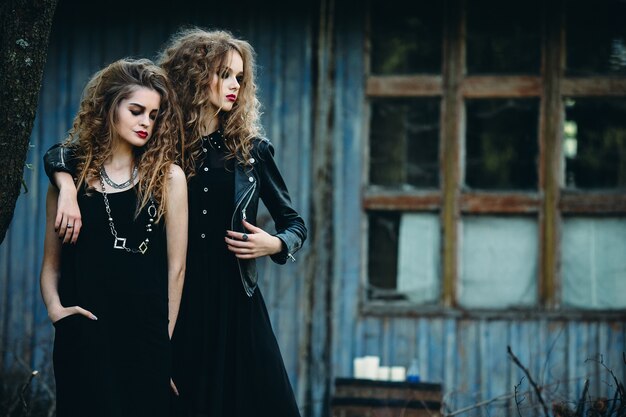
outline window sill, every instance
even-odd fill
[[[392,302],[386,301],[369,300],[361,304],[360,311],[362,316],[382,317],[380,316],[405,317],[442,318],[465,319],[494,320],[535,320],[539,319],[552,320],[576,320],[585,321],[626,320],[626,310],[604,310],[558,309],[550,309],[534,307],[525,308],[493,309],[466,309],[458,307],[450,307],[417,305],[407,301],[396,301]]]

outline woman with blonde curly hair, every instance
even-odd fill
[[[285,183],[273,157],[275,148],[261,135],[259,103],[256,94],[254,51],[250,44],[224,31],[209,31],[193,28],[181,31],[172,37],[161,54],[160,63],[172,82],[184,119],[184,132],[188,142],[183,148],[185,155],[181,163],[188,175],[189,211],[189,242],[186,275],[178,324],[173,336],[173,378],[179,392],[173,414],[179,416],[247,417],[252,416],[299,416],[299,412],[261,292],[257,287],[256,259],[265,256],[280,264],[295,260],[294,255],[306,239],[307,231],[303,220],[293,207]],[[259,200],[263,201],[274,221],[276,233],[271,234],[255,225]],[[71,196],[59,198],[60,224],[80,220],[80,212],[71,205]],[[58,153],[47,154],[47,170],[72,171]],[[64,189],[63,182],[73,187],[66,173],[57,172],[53,179]],[[63,240],[72,241],[76,236],[76,228],[59,232]]]
[[[70,135],[59,150],[71,150],[75,164],[76,184],[74,191],[82,217],[82,230],[74,245],[61,245],[56,232],[58,190],[50,186],[47,198],[47,219],[41,279],[41,291],[50,319],[55,327],[53,359],[56,383],[58,416],[165,416],[168,410],[171,370],[170,339],[177,319],[184,277],[187,240],[187,191],[185,173],[174,162],[179,158],[177,147],[181,142],[181,118],[170,84],[164,71],[150,61],[123,59],[113,63],[95,74],[86,86]],[[66,222],[63,229],[81,228],[81,224]]]
[[[160,57],[160,65],[170,76],[185,118],[185,134],[189,139],[188,156],[194,160],[195,174],[189,181],[190,211],[189,254],[187,261],[187,274],[181,307],[181,321],[173,337],[174,359],[174,380],[180,392],[174,416],[248,417],[253,416],[300,416],[261,292],[257,287],[256,259],[268,255],[275,263],[284,264],[301,247],[306,237],[305,223],[292,206],[287,188],[273,157],[274,149],[270,142],[261,136],[259,103],[256,94],[254,51],[250,44],[224,31],[208,31],[195,28],[181,31],[172,37]],[[276,233],[270,234],[255,225],[259,199],[263,200],[274,221]]]

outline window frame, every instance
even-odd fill
[[[456,315],[460,310],[456,295],[459,259],[459,223],[465,214],[521,215],[536,214],[538,223],[539,266],[538,271],[538,305],[531,309],[521,309],[527,314],[580,315],[623,316],[624,310],[578,310],[560,309],[560,231],[562,215],[626,215],[626,193],[618,191],[567,191],[562,183],[562,127],[565,115],[564,99],[568,97],[580,98],[595,97],[626,97],[626,76],[613,75],[585,77],[567,76],[565,70],[566,43],[565,1],[544,2],[541,17],[541,69],[539,75],[465,75],[466,0],[447,0],[444,5],[442,71],[441,75],[371,75],[369,65],[370,38],[371,30],[369,6],[366,13],[365,60],[365,85],[366,115],[364,124],[365,156],[363,181],[362,208],[365,218],[370,210],[388,210],[404,212],[439,212],[441,223],[441,295],[438,306],[423,306],[407,302],[371,300],[363,290],[361,308],[371,314],[408,313]],[[539,163],[537,192],[466,191],[463,187],[462,159],[465,136],[465,100],[480,98],[529,98],[540,99],[538,135]],[[369,185],[369,120],[371,99],[436,97],[441,99],[439,160],[440,168],[440,189],[405,192]],[[472,310],[473,314],[502,317],[508,315],[505,310]],[[367,267],[363,269],[364,289],[369,281]],[[369,252],[365,246],[364,255],[366,260]],[[366,237],[370,232],[364,227]]]

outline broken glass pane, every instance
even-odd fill
[[[369,279],[369,284],[371,288],[370,294],[376,298],[376,291],[396,289],[397,274],[398,236],[399,227],[400,213],[394,212],[369,212],[369,219],[368,269]]]

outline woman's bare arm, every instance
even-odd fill
[[[59,196],[59,192],[53,186],[49,186],[46,201],[46,227],[44,245],[44,253],[40,278],[40,286],[42,297],[47,309],[49,318],[53,323],[67,316],[74,314],[81,314],[93,320],[97,319],[92,313],[78,306],[66,307],[62,305],[58,291],[58,284],[60,276],[61,264],[61,242],[55,233],[54,224],[57,213],[57,200]]]
[[[56,214],[54,221],[54,228],[64,243],[76,243],[79,234],[82,226],[81,215],[77,200],[77,190],[72,177],[69,173],[63,172],[55,172],[53,177],[56,185],[59,189]]]
[[[166,222],[168,266],[168,313],[169,322],[168,329],[170,337],[172,336],[178,315],[184,280],[188,235],[188,214],[187,187],[185,174],[179,166],[173,165],[170,171],[170,177],[168,187]]]

